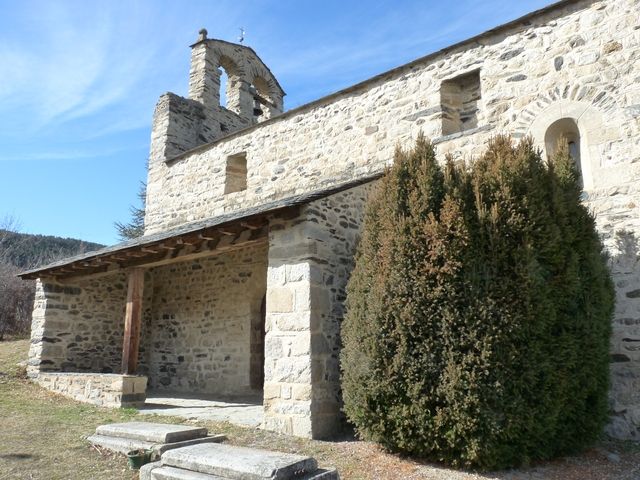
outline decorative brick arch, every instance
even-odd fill
[[[573,120],[579,129],[580,135],[580,168],[585,191],[593,189],[596,170],[600,167],[600,144],[607,140],[604,136],[604,118],[609,117],[618,109],[617,103],[606,92],[593,87],[567,84],[563,87],[559,86],[541,95],[523,111],[514,129],[514,137],[520,137],[530,135],[538,147],[545,151],[545,137],[549,128],[558,121],[565,119]]]

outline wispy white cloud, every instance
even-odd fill
[[[113,112],[107,110],[115,108],[121,116],[127,111],[127,98],[138,98],[145,95],[144,89],[154,58],[159,57],[159,45],[141,38],[140,25],[135,25],[134,18],[139,18],[134,4],[130,8],[130,16],[119,15],[108,2],[93,4],[91,8],[83,8],[82,12],[73,11],[70,4],[39,3],[40,15],[29,19],[31,28],[37,32],[37,38],[27,42],[5,37],[0,32],[0,62],[6,69],[0,77],[0,111],[6,120],[10,115],[14,120],[4,131],[13,130],[22,134],[25,130],[36,132],[51,128],[58,129],[67,122],[107,113],[99,121],[106,122]]]

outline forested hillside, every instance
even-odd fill
[[[26,269],[34,267],[69,256],[75,255],[102,248],[103,245],[76,239],[51,236],[26,234],[0,229],[0,258],[5,261],[19,268]]]
[[[102,245],[75,239],[52,236],[26,234],[15,231],[15,222],[11,219],[4,219],[4,229],[0,227],[0,341],[7,335],[25,335],[29,330],[36,282],[23,280],[16,276],[19,272],[67,257],[101,248]]]

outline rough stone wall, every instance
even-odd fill
[[[265,413],[265,428],[295,435],[317,438],[332,436],[340,428],[341,412],[340,372],[339,367],[340,327],[344,312],[345,289],[354,261],[354,254],[366,200],[372,186],[367,184],[311,203],[303,208],[299,216],[293,220],[274,220],[271,225],[268,275],[264,397]]]
[[[591,161],[598,169],[597,178],[628,178],[637,179],[640,174],[639,145],[640,93],[637,88],[636,66],[640,52],[640,31],[638,27],[638,0],[618,0],[595,2],[584,0],[529,20],[526,24],[515,26],[383,75],[343,93],[295,110],[191,152],[169,163],[158,162],[150,172],[146,217],[147,233],[244,207],[380,170],[391,160],[396,142],[408,146],[421,130],[438,144],[439,150],[470,158],[479,152],[491,136],[500,132],[512,132],[518,137],[528,133],[535,118],[564,98],[570,98],[592,106],[603,114],[606,127],[592,143],[595,153]],[[480,68],[481,93],[477,128],[446,136],[442,136],[441,82]],[[224,196],[224,166],[227,156],[247,151],[247,190]]]
[[[35,377],[41,371],[79,372],[101,372],[105,373],[120,372],[121,365],[124,323],[124,312],[126,301],[126,279],[124,274],[115,274],[106,277],[84,280],[74,285],[61,285],[40,280],[37,282],[31,333],[31,342],[29,354],[28,372],[31,377]]]
[[[149,378],[149,387],[153,389],[193,393],[206,393],[230,395],[250,393],[251,328],[253,320],[261,315],[261,306],[266,290],[267,244],[240,249],[212,257],[150,268],[151,287],[145,285],[145,292],[149,293],[151,300],[145,307],[145,324],[140,342],[144,347],[144,372]]]

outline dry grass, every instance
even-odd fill
[[[28,340],[0,342],[0,479],[85,480],[89,479],[130,480],[137,478],[137,473],[128,470],[124,456],[99,452],[88,445],[85,439],[100,424],[132,420],[138,416],[134,410],[109,410],[79,403],[48,392],[24,379],[23,369],[15,365],[26,357]],[[222,423],[189,421],[189,423],[205,426],[213,433],[226,433],[231,444],[271,449],[314,456],[322,466],[336,466],[343,479],[352,480],[380,479],[463,480],[589,480],[640,480],[640,445],[621,442],[607,442],[578,456],[564,458],[520,470],[491,474],[478,474],[455,471],[383,452],[374,444],[348,439],[326,442],[305,440]],[[186,421],[168,417],[152,417],[145,415],[142,421],[174,422]]]
[[[108,454],[102,455],[89,447],[84,437],[94,431],[97,425],[117,421],[127,421],[136,415],[135,411],[102,409],[78,403],[50,393],[26,380],[21,370],[16,364],[19,360],[24,360],[28,346],[28,340],[0,342],[0,479],[65,479],[134,479],[138,476],[128,471],[125,457]]]

